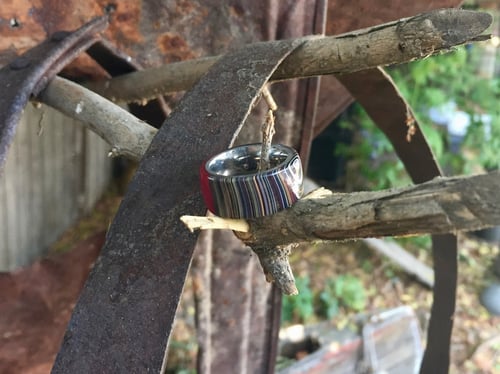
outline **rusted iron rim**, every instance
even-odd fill
[[[31,95],[35,95],[41,91],[50,80],[70,62],[96,41],[99,37],[97,34],[105,29],[108,23],[108,18],[104,16],[95,19],[74,32],[69,34],[65,32],[53,34],[51,38],[23,54],[4,67],[0,71],[0,85],[2,92],[0,99],[0,170],[4,164],[9,146],[13,137],[22,112]]]
[[[421,183],[443,174],[421,129],[408,104],[401,95],[391,79],[382,69],[378,68],[339,77],[338,78],[358,101],[390,141],[414,183]],[[453,324],[453,316],[455,307],[457,272],[457,239],[455,235],[432,235],[435,282],[433,290],[433,302],[427,340],[427,344],[421,368],[421,374],[447,373],[449,366],[450,342]]]
[[[179,219],[180,215],[188,213],[201,215],[205,211],[198,188],[198,170],[203,160],[231,145],[262,88],[281,61],[303,41],[294,40],[286,43],[259,43],[250,45],[223,57],[184,97],[153,140],[140,165],[108,233],[106,244],[83,290],[74,311],[52,373],[85,372],[158,372],[162,367],[166,347],[195,243],[196,237],[185,229]]]

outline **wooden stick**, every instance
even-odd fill
[[[374,67],[408,62],[448,50],[454,46],[478,40],[485,40],[490,37],[479,35],[492,24],[492,17],[488,13],[455,9],[439,10],[345,34],[325,37],[321,36],[305,38],[303,45],[288,56],[272,76],[272,81],[321,75],[350,73]],[[90,85],[91,89],[113,101],[124,102],[142,102],[160,95],[189,89],[221,57],[213,56],[170,64],[128,74]]]
[[[110,157],[122,155],[134,160],[140,160],[146,151],[156,133],[157,129],[140,120],[126,110],[82,86],[60,77],[55,77],[40,94],[36,99],[58,110],[72,118],[79,120],[86,126],[100,136],[111,145]]]
[[[180,219],[192,233],[197,229],[205,230],[206,229],[228,229],[239,232],[249,232],[249,225],[245,220],[241,219],[236,219],[222,218],[214,216],[196,216],[184,215],[180,217]]]
[[[487,38],[479,35],[491,22],[491,16],[486,13],[452,9],[432,12],[363,30],[333,37],[321,37],[305,39],[304,45],[286,59],[271,79],[278,80],[322,74],[339,73],[346,73],[381,65],[406,62],[463,43]],[[136,160],[141,158],[156,133],[155,129],[109,101],[102,98],[83,87],[60,78],[54,78],[36,99],[59,110],[72,118],[79,120],[106,140],[112,146],[110,155],[124,155]],[[117,101],[141,101],[168,92],[188,89],[217,61],[218,57],[210,57],[203,59],[193,60],[128,74],[91,87],[99,93]],[[387,52],[383,52],[387,46]]]
[[[259,170],[268,170],[271,166],[271,162],[269,158],[269,153],[271,148],[272,142],[273,137],[275,133],[275,117],[274,113],[278,108],[278,107],[267,85],[266,85],[262,92],[262,96],[265,100],[268,106],[268,110],[265,117],[265,121],[262,127],[262,137],[261,156],[259,162]]]
[[[314,191],[299,201],[292,207],[274,215],[246,221],[242,220],[229,220],[218,218],[226,223],[217,222],[219,226],[236,231],[237,236],[250,246],[280,247],[294,243],[333,240],[341,240],[372,237],[454,233],[460,231],[470,231],[500,225],[500,197],[497,192],[500,181],[500,172],[465,177],[440,178],[421,184],[403,188],[372,192],[337,193],[321,188]],[[191,219],[190,230],[205,227],[213,217],[197,217],[196,221]]]
[[[341,240],[372,237],[454,233],[460,231],[470,231],[500,225],[500,196],[497,189],[500,184],[500,173],[496,171],[480,175],[466,177],[438,178],[425,183],[408,187],[374,192],[336,193],[323,189],[318,189],[296,203],[292,208],[267,217],[249,221],[250,227],[249,233],[237,234],[248,245],[264,243],[270,247],[302,242],[311,242],[319,240]]]
[[[285,294],[296,294],[297,290],[288,260],[288,256],[293,245],[302,242],[355,239],[372,237],[451,233],[478,229],[500,224],[500,197],[497,193],[497,187],[500,183],[500,172],[494,172],[487,174],[469,177],[439,178],[426,183],[404,188],[374,192],[361,192],[345,194],[336,193],[320,188],[299,201],[292,207],[274,215],[248,221],[219,219],[218,226],[234,230],[235,234],[257,254],[269,281],[274,281]],[[432,284],[432,274],[423,266],[415,267],[416,260],[407,257],[399,259],[407,267],[413,267],[414,272],[428,284]],[[206,227],[204,221],[211,221],[212,218],[199,217],[195,219],[191,218],[190,230]]]

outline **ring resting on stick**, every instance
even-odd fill
[[[259,164],[261,149],[261,143],[255,143],[232,148],[213,157],[203,164],[200,169],[201,191],[208,210],[218,216],[226,218],[256,218],[273,214],[290,207],[301,197],[303,190],[303,175],[301,161],[296,151],[289,147],[278,144],[272,145],[269,154],[270,168],[265,170],[259,170]]]

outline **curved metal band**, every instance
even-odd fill
[[[271,169],[259,172],[258,167],[260,157],[261,145],[257,143],[235,147],[213,157],[203,164],[200,171],[201,190],[208,209],[213,213],[221,217],[230,218],[255,218],[273,214],[291,206],[301,197],[303,190],[303,175],[301,161],[296,151],[289,147],[277,144],[271,146],[270,153]]]

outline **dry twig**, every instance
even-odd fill
[[[267,111],[264,124],[262,126],[262,139],[261,156],[259,162],[259,170],[264,170],[269,169],[271,165],[270,163],[269,154],[272,143],[272,140],[275,133],[275,118],[274,113],[278,108],[276,103],[269,90],[268,86],[265,86],[262,92],[262,95],[266,102],[268,106],[268,111]]]

